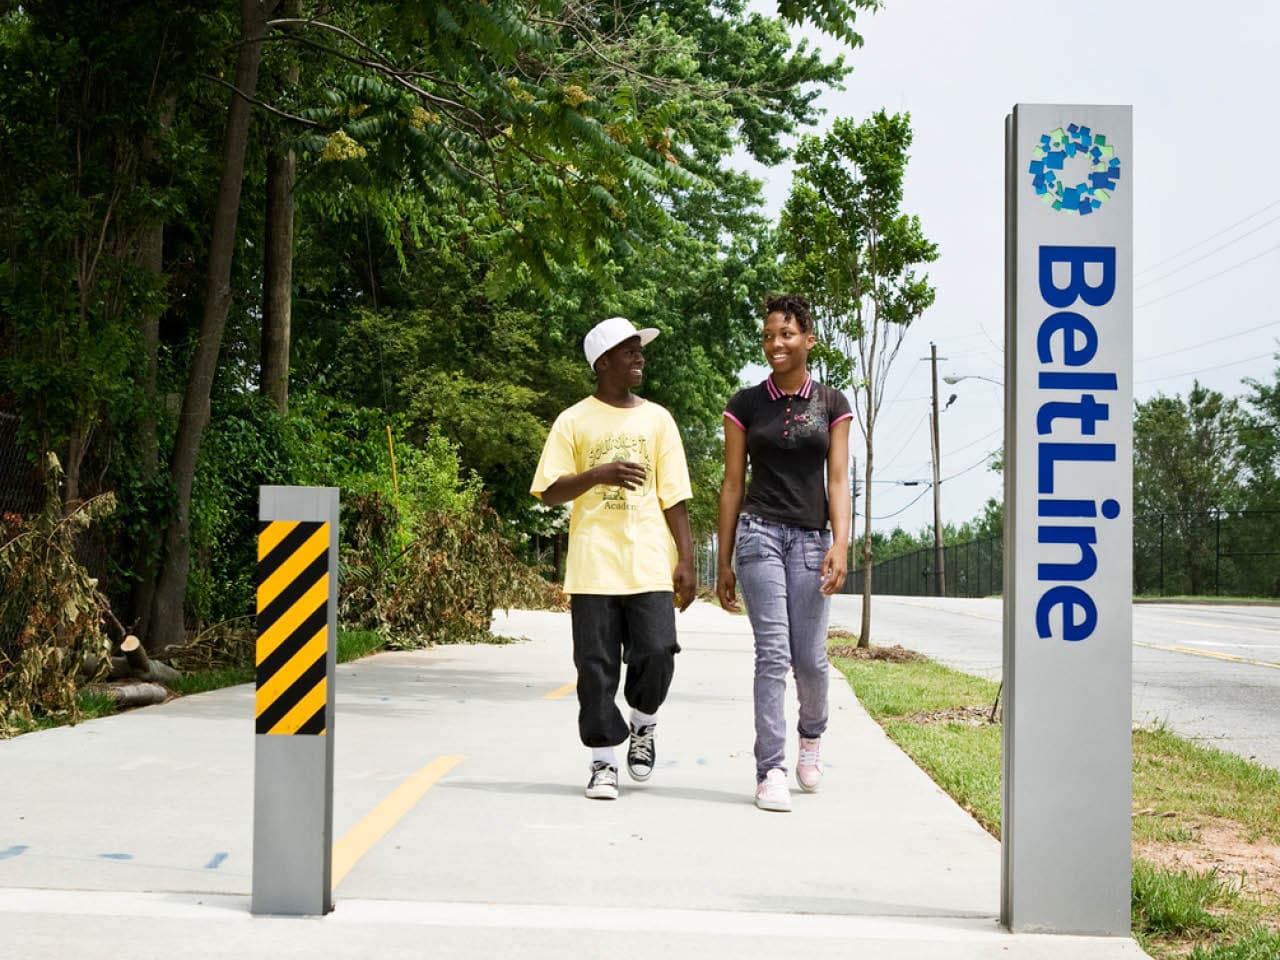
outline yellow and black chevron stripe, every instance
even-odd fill
[[[330,527],[328,522],[292,521],[269,521],[259,524],[257,572],[256,727],[257,734],[300,734],[323,735],[326,731]]]

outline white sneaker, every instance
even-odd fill
[[[799,741],[799,753],[796,773],[798,782],[805,792],[816,792],[820,785],[823,773],[820,739],[816,738],[811,739],[802,737]]]
[[[614,800],[618,798],[618,769],[604,761],[594,761],[592,765],[590,778],[585,791],[585,796],[590,799]]]
[[[763,810],[779,812],[791,812],[791,802],[785,772],[780,768],[769,770],[764,780],[759,782],[756,789],[755,802],[757,807]]]

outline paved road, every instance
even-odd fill
[[[245,685],[0,743],[0,956],[36,960],[207,960],[237,958],[612,958],[679,960],[873,957],[879,960],[1120,960],[1145,956],[1131,940],[1007,933],[998,926],[999,845],[888,740],[839,676],[833,676],[827,779],[820,794],[795,797],[792,814],[763,814],[752,805],[751,635],[745,619],[701,603],[682,616],[677,679],[658,728],[658,770],[643,786],[623,779],[621,800],[608,804],[583,799],[587,757],[577,742],[568,617],[558,613],[517,613],[499,619],[498,630],[525,642],[384,654],[338,668],[334,800],[336,911],[322,919],[255,918],[249,914],[252,850],[253,690]]]
[[[1133,709],[1135,724],[1165,723],[1176,732],[1280,769],[1280,606],[1134,604]],[[999,680],[1002,660],[1001,601],[997,598],[969,599],[876,596],[873,600],[874,641],[879,644],[901,643],[966,672]],[[861,618],[861,597],[834,597],[832,623],[856,630]]]

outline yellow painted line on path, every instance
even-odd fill
[[[1246,664],[1280,669],[1280,663],[1255,660],[1234,655],[1212,651],[1208,651],[1178,646],[1164,645],[1135,641],[1135,645],[1147,648],[1217,659]]]
[[[575,691],[576,689],[576,681],[573,681],[545,695],[544,698],[550,700],[559,699]]]
[[[335,889],[357,862],[414,807],[430,788],[464,759],[462,755],[441,756],[420,770],[397,788],[333,846],[331,889]]]

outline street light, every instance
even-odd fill
[[[980,379],[999,386],[1003,389],[1004,384],[1000,381],[992,378],[981,375],[947,375],[942,378],[947,384],[953,385],[963,380],[970,379]]]

